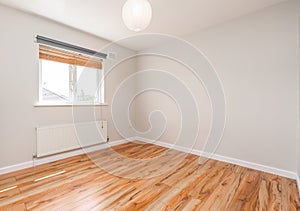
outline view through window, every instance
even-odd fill
[[[101,66],[94,61],[90,62],[87,58],[85,62],[80,56],[75,60],[69,52],[64,53],[63,51],[57,50],[51,48],[51,51],[40,48],[40,97],[39,101],[42,103],[52,103],[87,104],[103,103],[103,92],[104,86],[101,82],[103,75],[101,62]],[[78,63],[81,65],[76,65]]]

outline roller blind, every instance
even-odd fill
[[[64,42],[53,39],[46,37],[38,35],[37,34],[36,39],[37,43],[48,46],[54,47],[56,48],[74,52],[82,54],[101,58],[106,59],[107,55],[104,53],[99,52],[89,49],[78,46]]]
[[[47,60],[64,63],[74,65],[84,66],[92,68],[101,69],[102,69],[102,60],[101,58],[83,55],[67,51],[56,48],[43,45],[39,44],[39,58],[42,59]]]

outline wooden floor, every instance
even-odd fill
[[[265,173],[218,161],[208,160],[205,164],[199,165],[197,156],[184,153],[149,144],[135,142],[117,146],[113,149],[105,149],[88,155],[81,155],[36,167],[15,172],[0,176],[0,210],[140,210],[228,210],[232,211],[237,210],[300,210],[300,205],[295,181],[282,177]],[[89,157],[97,163],[92,162]]]

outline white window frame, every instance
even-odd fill
[[[97,80],[98,86],[100,85],[100,87],[98,87],[97,91],[97,99],[99,99],[95,102],[82,102],[74,101],[74,96],[76,96],[77,87],[76,86],[76,81],[77,77],[76,76],[77,70],[77,66],[75,65],[70,65],[69,63],[69,101],[67,102],[55,101],[43,101],[42,80],[42,59],[39,59],[39,96],[38,103],[35,104],[35,106],[67,106],[80,105],[85,106],[85,105],[89,106],[96,105],[107,105],[105,102],[104,89],[105,85],[104,84],[104,69],[102,64],[102,69],[99,70],[97,76]],[[100,80],[103,80],[101,84],[100,83]]]

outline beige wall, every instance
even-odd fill
[[[216,70],[223,84],[226,97],[227,111],[227,120],[224,135],[218,149],[217,154],[284,170],[296,172],[297,166],[297,151],[299,122],[298,117],[299,112],[298,101],[299,92],[298,87],[299,82],[298,73],[298,27],[299,1],[289,1],[247,16],[185,36],[184,38],[201,50],[210,61]],[[151,92],[140,97],[138,105],[139,114],[137,120],[144,131],[147,126],[145,121],[152,108],[165,107],[166,113],[171,119],[171,124],[159,141],[170,142],[178,132],[179,125],[173,122],[178,119],[175,108],[168,98],[160,96]],[[200,114],[205,123],[209,123],[211,117],[204,113],[209,112],[207,99],[201,85],[196,85],[189,76],[184,74],[185,69],[171,62],[158,58],[143,58],[138,64],[144,69],[156,67],[170,71],[189,83],[194,91],[198,89],[197,97],[200,104]],[[200,150],[208,130],[204,123],[200,137],[196,145]],[[155,100],[159,97],[159,101]]]
[[[34,39],[37,34],[64,41],[81,46],[93,49],[98,50],[108,43],[107,41],[59,24],[6,7],[0,5],[0,26],[1,30],[0,49],[0,94],[1,98],[0,139],[0,167],[16,164],[32,160],[32,155],[35,151],[36,145],[35,127],[38,125],[57,124],[69,123],[73,122],[72,113],[72,107],[36,107],[32,106],[38,101],[38,45],[34,43]],[[123,78],[135,71],[135,61],[129,61],[122,64],[119,68],[115,68],[111,74],[107,77],[106,86],[106,100],[109,105],[115,89]],[[108,119],[109,130],[108,134],[111,140],[117,140],[121,138],[112,126],[110,111],[110,106],[104,106],[103,117],[100,114],[100,107],[97,107],[96,114],[96,119]],[[78,118],[83,121],[90,120],[91,115],[90,108],[82,107]],[[120,48],[123,53],[127,53],[128,49]]]

